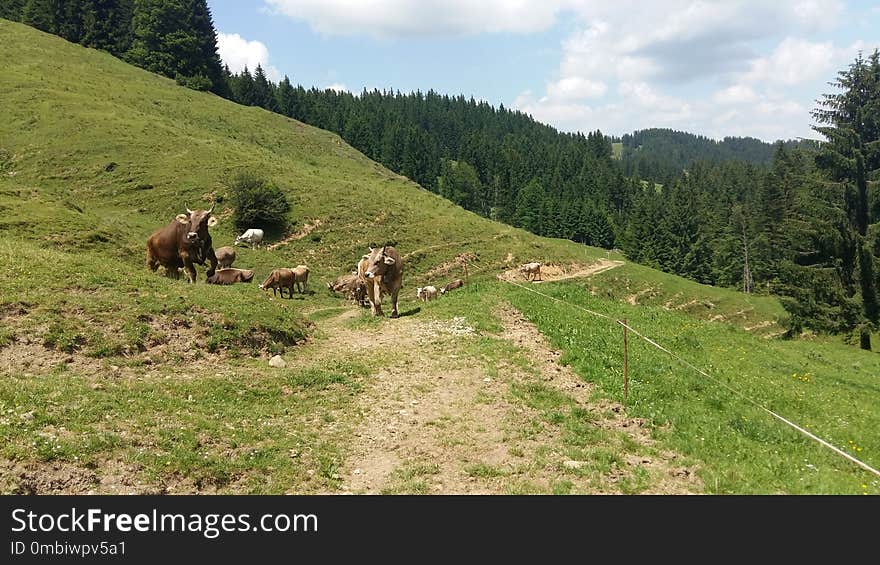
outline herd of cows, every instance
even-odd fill
[[[208,210],[191,210],[186,206],[186,214],[178,214],[172,222],[156,231],[147,239],[146,260],[148,268],[154,272],[163,266],[166,276],[178,279],[184,271],[192,284],[196,282],[195,263],[204,266],[207,260],[210,264],[206,276],[206,283],[223,285],[252,282],[254,270],[232,268],[236,256],[234,246],[219,247],[215,252],[208,228],[217,224],[212,207]],[[398,318],[398,296],[402,285],[403,261],[395,247],[386,245],[369,249],[369,253],[363,255],[352,272],[342,275],[326,285],[331,291],[342,293],[359,304],[370,307],[373,315],[382,316],[382,297],[390,294],[392,307],[391,318]],[[292,298],[295,289],[301,294],[307,293],[309,270],[304,264],[296,267],[274,269],[258,288],[266,291],[270,288],[284,297],[284,290],[288,289],[288,298]],[[417,287],[417,298],[426,302],[464,285],[460,278],[438,288],[434,286]],[[233,245],[246,243],[257,249],[261,246],[264,233],[258,229],[249,229],[237,237]],[[528,263],[519,268],[528,281],[540,277],[540,263]]]

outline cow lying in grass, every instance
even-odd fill
[[[330,291],[342,293],[348,299],[354,301],[362,306],[370,306],[366,299],[366,286],[359,278],[356,272],[339,276],[332,282],[326,284]]]
[[[216,270],[215,274],[207,278],[206,283],[211,284],[227,285],[240,282],[244,283],[251,282],[254,276],[254,271],[234,268],[228,268],[224,269]]]
[[[455,280],[450,282],[443,286],[440,290],[440,294],[443,295],[448,292],[455,289],[462,287],[464,285],[464,281],[460,279]]]

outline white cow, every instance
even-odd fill
[[[424,302],[436,299],[438,292],[435,286],[430,286],[423,287],[417,287],[417,297]]]
[[[234,245],[238,245],[240,243],[247,243],[258,249],[263,241],[264,231],[261,229],[252,228],[247,230],[242,234],[236,237]]]
[[[538,262],[533,262],[522,265],[519,269],[520,273],[524,274],[527,280],[542,280],[541,275],[540,269],[542,264]]]

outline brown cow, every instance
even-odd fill
[[[283,268],[273,270],[259,287],[262,291],[272,287],[274,297],[277,289],[280,293],[282,298],[284,298],[284,289],[287,288],[289,292],[288,298],[292,298],[294,289],[294,274],[291,269]]]
[[[254,271],[250,270],[231,268],[217,270],[215,274],[207,279],[207,284],[214,284],[227,285],[242,282],[244,283],[251,282],[254,276]]]
[[[221,269],[230,268],[236,257],[235,249],[230,246],[225,246],[215,250],[215,254],[217,258],[219,267]]]
[[[440,294],[443,295],[448,292],[455,289],[462,287],[464,285],[464,281],[460,279],[455,280],[450,282],[443,286],[440,290]]]
[[[384,246],[380,248],[371,248],[369,256],[360,262],[358,271],[366,285],[367,297],[370,302],[373,315],[378,316],[383,316],[381,307],[382,293],[385,292],[391,294],[392,307],[391,318],[399,317],[398,308],[398,296],[402,283],[403,261],[396,249],[391,246]]]
[[[218,261],[212,246],[212,242],[208,227],[217,225],[217,219],[211,215],[214,208],[213,204],[211,209],[191,211],[186,206],[187,214],[178,214],[173,222],[155,231],[147,240],[146,260],[148,268],[155,273],[160,265],[164,267],[167,276],[178,277],[179,269],[184,269],[191,283],[196,283],[196,271],[193,263],[204,265],[207,259],[211,265],[207,273],[207,277],[214,275],[217,267]]]

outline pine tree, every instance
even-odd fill
[[[294,103],[294,90],[289,79],[286,75],[278,85],[276,93],[276,102],[278,110],[277,111],[284,115],[291,117],[295,116]]]
[[[23,8],[25,4],[25,0],[5,0],[0,3],[0,18],[8,19],[14,21],[21,21]]]
[[[46,32],[54,34],[58,34],[63,18],[63,2],[60,0],[27,0],[24,4],[21,14],[21,22]]]
[[[274,87],[267,78],[264,71],[258,62],[253,77],[254,90],[253,88],[254,104],[274,112],[278,112],[278,109],[274,94]]]
[[[255,86],[254,80],[246,65],[241,73],[234,78],[233,83],[233,99],[240,104],[250,106],[256,105]]]
[[[823,95],[812,115],[820,125],[813,128],[826,138],[816,161],[819,168],[824,172],[839,196],[836,204],[844,211],[847,222],[841,228],[841,246],[838,250],[839,275],[847,300],[861,304],[861,313],[853,329],[858,331],[861,349],[871,350],[871,332],[880,327],[880,305],[877,294],[876,231],[868,229],[878,220],[870,215],[868,183],[880,169],[880,53],[876,51],[866,60],[861,55],[846,69],[839,72],[837,79],[831,84],[843,92]]]
[[[520,227],[537,234],[542,233],[543,225],[543,220],[542,213],[544,209],[544,202],[547,197],[545,190],[537,178],[533,178],[527,185],[520,190],[516,198],[516,203],[513,219],[514,225]]]
[[[131,45],[131,28],[133,9],[133,0],[85,0],[83,4],[82,19],[82,30],[81,43],[86,46],[105,50],[115,55],[123,55]]]
[[[126,54],[126,60],[148,70],[173,78],[183,85],[200,90],[211,90],[219,94],[225,94],[225,83],[216,44],[216,35],[209,9],[205,0],[135,0],[132,22],[132,43]]]

